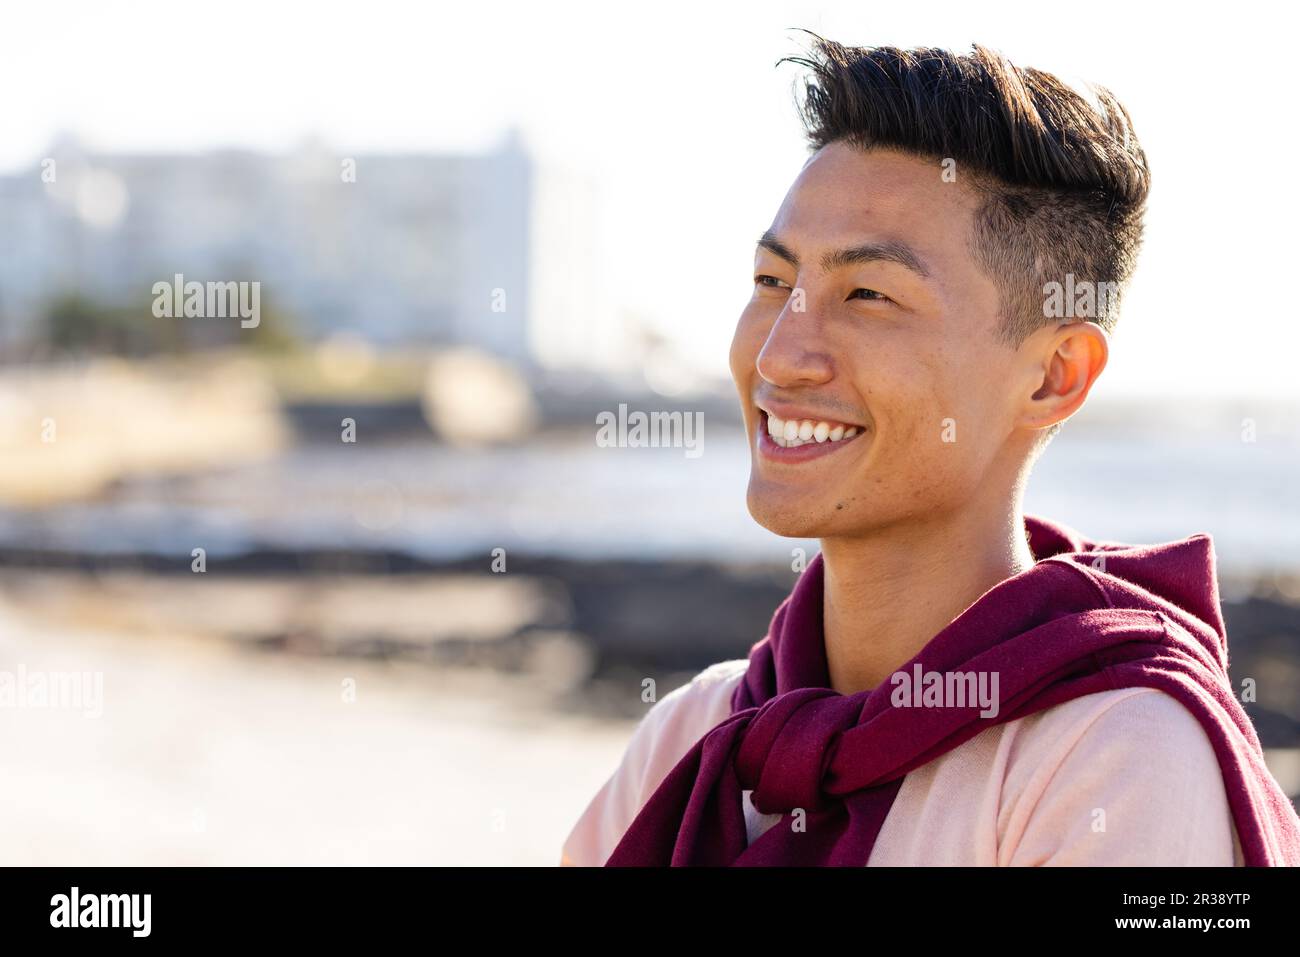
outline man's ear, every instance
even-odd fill
[[[1096,322],[1076,321],[1053,327],[1047,327],[1030,336],[1022,345],[1028,365],[1027,377],[1033,390],[1026,400],[1021,425],[1030,428],[1045,428],[1067,419],[1082,406],[1091,388],[1105,366],[1109,355],[1108,335]]]

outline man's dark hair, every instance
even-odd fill
[[[1149,188],[1149,171],[1126,110],[1107,89],[1092,87],[1093,104],[1050,73],[1014,66],[1006,58],[977,44],[965,56],[937,48],[847,47],[806,31],[815,41],[808,56],[781,58],[810,68],[799,111],[812,152],[839,140],[861,149],[890,148],[937,161],[952,160],[958,177],[983,195],[972,238],[973,256],[1001,291],[1003,311],[1002,338],[1014,345],[1051,319],[1044,308],[1048,283],[1109,283],[1109,307],[1089,317],[1113,329],[1118,294],[1129,279],[1141,241],[1143,212]]]

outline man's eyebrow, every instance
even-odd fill
[[[853,247],[833,251],[824,255],[821,261],[823,270],[829,272],[849,265],[879,261],[892,262],[907,268],[922,277],[929,277],[929,272],[917,254],[907,244],[897,240],[889,240],[877,243],[868,243]]]
[[[923,277],[929,277],[929,271],[920,258],[907,244],[896,240],[888,240],[883,242],[867,243],[828,252],[821,258],[821,267],[828,272],[850,265],[872,262],[893,262],[903,266]],[[770,251],[797,269],[801,266],[798,256],[769,229],[758,240],[757,245]]]
[[[797,270],[800,265],[800,261],[793,251],[777,238],[776,234],[770,228],[756,241],[759,247],[767,249],[775,255],[787,262]]]

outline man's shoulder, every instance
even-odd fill
[[[1127,863],[1231,864],[1236,840],[1222,774],[1213,743],[1197,717],[1175,697],[1156,688],[1132,687],[1087,694],[1009,723],[999,747],[1004,764],[1003,798],[1007,801],[1004,828],[1017,836],[1021,858],[1049,851],[1058,864],[1079,853],[1078,862],[1104,860]],[[1065,837],[1087,822],[1086,838],[1072,843]]]
[[[568,864],[603,864],[641,807],[663,779],[699,739],[730,715],[731,693],[746,671],[746,659],[718,662],[697,673],[691,679],[654,702],[636,726],[616,770],[592,800],[564,843],[563,858]]]
[[[742,658],[721,661],[711,665],[697,673],[683,688],[694,688],[696,693],[702,693],[722,685],[727,685],[734,688],[748,668],[748,659]]]
[[[1186,737],[1208,739],[1198,720],[1189,709],[1167,692],[1151,687],[1125,687],[1105,690],[1073,698],[1017,720],[1023,733],[1028,732],[1048,738],[1059,738],[1063,733],[1071,732],[1074,738],[1101,731],[1123,732],[1122,739],[1132,742],[1135,737],[1158,741],[1172,733],[1180,740]]]
[[[1096,766],[1144,764],[1148,768],[1187,773],[1193,769],[1217,769],[1217,759],[1211,740],[1197,717],[1175,697],[1159,689],[1147,687],[1128,687],[1102,691],[1080,696],[1007,723],[1004,744],[1013,765],[1020,763],[1041,769],[1057,766],[1068,758],[1085,758]]]
[[[678,732],[675,737],[694,735],[695,739],[731,714],[731,693],[743,677],[748,664],[746,658],[718,662],[704,669],[657,701],[642,719],[641,728],[661,732],[670,728]]]
[[[706,668],[654,703],[635,729],[626,753],[626,759],[635,765],[635,773],[640,776],[643,796],[647,796],[669,771],[707,732],[730,716],[732,691],[744,675],[747,663],[744,659],[719,662]]]

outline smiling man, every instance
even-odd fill
[[[822,547],[747,658],[715,665],[657,703],[640,723],[617,771],[594,798],[564,845],[564,862],[578,864],[1040,865],[1047,864],[1231,865],[1300,863],[1300,820],[1263,763],[1259,742],[1229,683],[1212,548],[1207,536],[1143,547],[1090,541],[1067,527],[1023,514],[1022,497],[1033,461],[1062,423],[1081,407],[1106,364],[1117,299],[1133,269],[1150,178],[1127,113],[1107,91],[1080,91],[979,47],[964,56],[936,49],[848,48],[816,37],[801,111],[812,153],[756,247],[753,295],[738,321],[730,359],[751,443],[750,513],[777,535],[819,539]]]

